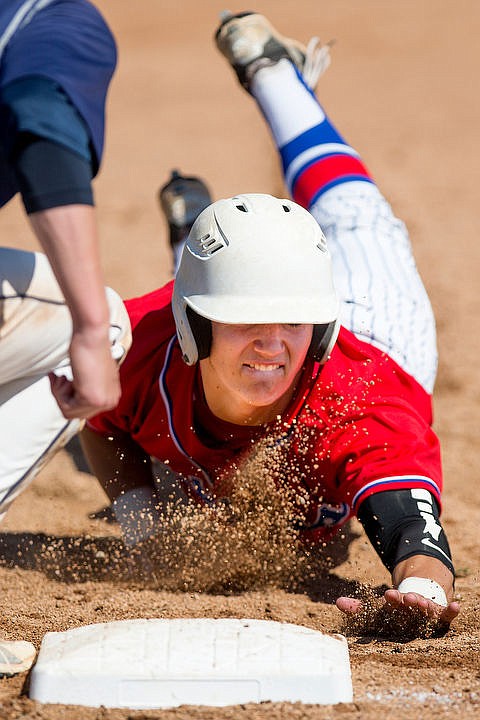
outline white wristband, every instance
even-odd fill
[[[444,589],[436,582],[428,578],[412,577],[414,576],[403,579],[396,589],[403,594],[411,592],[416,593],[427,599],[430,599],[438,605],[446,607],[448,603]]]
[[[150,537],[158,531],[161,516],[156,506],[154,495],[152,489],[147,486],[142,486],[128,491],[120,495],[113,501],[112,506],[115,516],[121,528],[125,544],[130,547],[134,546],[138,543]]]

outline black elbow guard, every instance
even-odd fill
[[[421,489],[383,491],[370,496],[360,506],[357,516],[373,546],[390,573],[400,561],[415,555],[427,555],[441,561],[454,574],[450,550],[446,536],[439,520],[439,509],[436,500],[427,490]]]

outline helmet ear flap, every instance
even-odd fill
[[[187,305],[186,310],[186,314],[189,325],[197,347],[198,361],[207,358],[210,354],[212,339],[212,326],[211,321],[196,313],[191,307]]]
[[[312,339],[308,350],[307,355],[315,361],[324,364],[327,360],[337,338],[340,326],[339,319],[326,324],[317,324],[313,326],[313,330]]]

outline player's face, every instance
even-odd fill
[[[222,419],[239,424],[260,424],[272,420],[286,408],[292,396],[311,341],[313,325],[268,324],[230,325],[212,322],[212,344],[210,356],[201,362],[201,372],[207,402],[212,412]]]

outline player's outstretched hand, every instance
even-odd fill
[[[460,611],[460,607],[459,603],[455,601],[451,602],[446,606],[439,605],[417,593],[412,592],[402,593],[396,589],[390,589],[385,592],[384,596],[386,604],[393,608],[416,608],[431,619],[437,620],[442,624],[448,625],[456,618]]]
[[[79,333],[73,334],[70,349],[70,359],[73,376],[73,380],[50,373],[51,389],[62,413],[68,419],[78,418],[85,419],[116,406],[120,397],[120,385],[118,368],[111,355],[108,338],[102,338],[98,340],[88,335]]]
[[[390,626],[393,634],[393,625],[397,625],[400,631],[404,622],[407,618],[412,634],[415,634],[412,627],[417,623],[420,635],[425,621],[427,621],[433,626],[446,627],[456,618],[460,611],[459,603],[455,601],[451,602],[446,606],[439,605],[417,593],[412,592],[402,593],[396,589],[388,589],[378,604],[370,604],[356,598],[346,597],[339,597],[336,601],[337,608],[350,618],[354,619],[363,615],[364,624],[374,628],[377,624],[383,627],[391,620]]]

